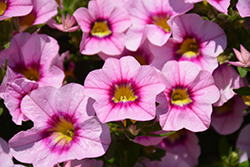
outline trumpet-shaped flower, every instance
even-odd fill
[[[227,63],[229,63],[235,66],[242,67],[250,67],[250,54],[241,44],[240,47],[241,52],[237,51],[239,50],[233,49],[236,56],[239,61],[235,62],[230,61]]]
[[[246,151],[248,158],[250,158],[250,142],[249,137],[250,139],[250,132],[249,134],[250,128],[250,124],[247,125],[241,129],[241,130],[238,137],[236,144],[237,148],[239,148],[239,152],[243,152],[242,151],[244,152],[244,155]]]
[[[178,61],[168,61],[164,66],[162,70],[163,75],[162,82],[165,84],[166,88],[161,95],[158,96],[157,101],[161,104],[157,108],[157,113],[159,120],[161,126],[163,130],[170,131],[176,131],[185,128],[189,130],[194,132],[203,131],[209,128],[211,119],[212,109],[212,104],[218,100],[220,94],[217,88],[214,84],[214,80],[211,74],[207,71],[203,70],[199,70],[198,66],[192,62],[186,61],[176,62]]]
[[[110,55],[114,55],[121,54],[124,48],[125,38],[124,32],[131,24],[129,15],[125,9],[121,7],[114,6],[110,0],[93,0],[88,3],[88,9],[84,8],[80,8],[75,11],[73,15],[76,19],[80,27],[83,32],[82,40],[80,46],[80,51],[82,54],[91,55],[101,52]]]
[[[32,5],[32,1],[30,0],[1,0],[0,3],[0,21],[5,19],[17,16],[22,16],[26,15],[31,11],[33,7]]]
[[[250,0],[238,0],[237,5],[236,3],[236,8],[237,8],[239,13],[241,17],[249,17],[250,15],[250,10],[249,12],[250,4]]]
[[[76,21],[73,15],[72,18],[68,13],[67,14],[66,19],[63,15],[62,18],[62,24],[59,25],[55,23],[53,23],[53,26],[59,30],[65,32],[73,32],[79,29],[80,27],[76,25]]]
[[[126,34],[126,48],[132,51],[136,51],[141,44],[143,43],[146,38],[154,45],[161,46],[166,43],[169,38],[171,34],[172,28],[171,23],[168,21],[172,18],[177,15],[182,14],[193,8],[193,4],[189,4],[184,2],[184,0],[149,0],[145,1],[141,0],[130,0],[124,5],[131,16],[132,25]]]
[[[246,110],[248,106],[244,104],[244,100],[240,97],[234,96],[234,97],[224,104],[223,106],[219,107],[215,107],[211,118],[211,124],[218,133],[222,135],[227,135],[233,133],[238,130],[243,122],[244,118],[244,114],[245,108]]]
[[[83,95],[82,91],[84,87],[78,84],[68,84],[58,89],[53,87],[43,87],[32,91],[29,95],[25,96],[21,104],[21,108],[25,115],[31,119],[34,123],[34,127],[26,131],[22,131],[16,134],[9,142],[11,153],[19,161],[27,163],[32,163],[36,166],[53,166],[59,162],[67,161],[73,159],[79,159],[95,157],[103,155],[111,142],[109,129],[106,124],[102,124],[95,118],[93,108],[89,102],[89,98]]]
[[[203,18],[196,14],[185,14],[180,16],[176,16],[173,21],[172,32],[173,30],[173,39],[169,39],[167,43],[163,46],[159,47],[152,45],[151,46],[152,53],[156,56],[152,63],[156,68],[161,69],[165,63],[169,60],[173,60],[184,61],[184,60],[191,61],[197,64],[201,69],[206,70],[212,73],[214,69],[218,67],[217,56],[226,48],[227,42],[226,35],[222,28],[221,28],[215,23],[208,20],[204,20]]]
[[[88,75],[85,80],[84,84],[85,88],[84,90],[84,94],[91,97],[97,101],[93,105],[96,112],[97,116],[101,122],[105,122],[123,120],[127,118],[139,121],[142,121],[154,119],[156,115],[155,106],[155,98],[157,94],[164,90],[164,85],[160,81],[157,73],[154,67],[146,65],[142,67],[136,60],[136,59],[130,56],[127,56],[120,59],[108,58],[105,62],[102,69],[92,71]]]
[[[64,78],[64,74],[62,70],[52,64],[53,60],[58,54],[59,48],[58,44],[56,40],[46,35],[41,35],[35,34],[31,35],[28,33],[19,33],[12,38],[11,43],[8,49],[3,50],[0,54],[0,63],[4,63],[7,58],[8,62],[7,65],[11,70],[7,69],[6,78],[1,85],[1,94],[5,91],[7,82],[11,82],[18,78],[25,78],[29,80],[36,81],[40,86],[49,86],[60,87]]]
[[[31,12],[29,14],[19,18],[19,27],[20,31],[24,31],[27,28],[32,25],[42,24],[47,22],[48,21],[54,16],[57,14],[57,9],[58,5],[56,1],[54,0],[32,0],[33,8]]]
[[[66,163],[63,167],[103,167],[103,161],[94,159],[89,159],[85,158],[87,159],[77,160],[71,160]]]

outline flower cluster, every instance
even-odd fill
[[[0,95],[1,99],[0,112],[0,166],[41,166],[62,167],[133,166],[137,167],[146,166],[192,167],[198,165],[245,166],[249,165],[250,150],[248,136],[250,118],[248,114],[250,103],[249,73],[250,61],[249,45],[250,41],[249,10],[245,10],[250,6],[250,0],[240,0],[236,2],[228,0],[98,0],[81,1],[53,0],[0,0],[0,37]],[[207,155],[213,153],[212,157]]]

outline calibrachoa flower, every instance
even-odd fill
[[[127,49],[134,51],[136,51],[141,44],[143,43],[146,38],[154,45],[161,46],[166,43],[169,38],[171,34],[171,26],[168,20],[177,15],[182,14],[193,8],[193,4],[189,4],[184,2],[184,0],[149,0],[145,1],[141,0],[129,0],[125,5],[126,9],[127,9],[131,16],[132,25],[126,34],[127,38],[125,44]]]
[[[157,94],[164,90],[164,85],[160,81],[157,73],[154,67],[148,65],[142,66],[136,61],[136,59],[130,56],[127,56],[120,59],[108,58],[105,62],[102,69],[91,71],[86,78],[84,84],[85,88],[84,90],[84,94],[91,97],[97,101],[93,105],[96,112],[97,116],[101,122],[105,122],[123,120],[127,118],[132,119],[138,121],[142,121],[154,119],[156,115],[155,112],[155,98]]]
[[[30,0],[1,0],[0,3],[0,21],[5,19],[17,16],[22,16],[26,15],[31,11],[33,7],[32,5],[32,1]]]
[[[198,143],[199,141],[198,137],[195,135],[196,134],[185,129],[181,129],[173,134],[169,135],[167,138],[163,139],[161,143],[160,142],[159,147],[164,149],[168,152],[178,155],[182,159],[188,164],[191,166],[195,166],[198,165],[198,159],[201,153],[201,149]]]
[[[27,28],[32,25],[42,24],[47,22],[48,21],[57,14],[57,9],[58,5],[56,1],[54,0],[32,0],[33,8],[31,12],[27,15],[19,18],[19,27],[20,31],[24,31]]]
[[[19,78],[17,79],[16,79],[12,82],[7,83],[7,88],[4,94],[4,103],[7,108],[8,108],[9,112],[12,117],[12,121],[18,125],[22,125],[22,121],[26,121],[30,119],[26,117],[21,110],[20,105],[23,98],[26,95],[33,90],[38,88],[38,84],[35,82],[30,81],[25,78]]]
[[[101,52],[110,55],[114,55],[121,54],[124,48],[125,38],[125,34],[123,33],[131,24],[129,15],[126,10],[122,7],[116,7],[108,0],[93,0],[88,3],[88,9],[84,8],[80,8],[75,11],[73,15],[76,19],[80,27],[83,32],[82,40],[80,46],[80,51],[82,54],[91,55]]]
[[[218,133],[222,135],[227,135],[233,133],[239,129],[244,120],[244,112],[247,108],[248,106],[244,104],[244,99],[243,101],[242,97],[234,96],[234,97],[224,104],[223,106],[219,107],[215,107],[211,118],[211,124]]]
[[[103,167],[103,161],[94,159],[89,159],[85,158],[87,159],[77,160],[71,160],[66,163],[63,167]]]
[[[218,66],[217,57],[226,47],[227,43],[227,38],[225,33],[223,29],[217,24],[208,20],[204,20],[203,18],[196,14],[185,14],[181,16],[176,16],[173,22],[172,30],[173,34],[173,38],[168,40],[168,41],[163,47],[159,47],[152,45],[151,49],[153,54],[155,55],[155,62],[153,61],[152,63],[156,68],[161,69],[165,63],[169,60],[175,60],[182,61],[186,60],[191,61],[197,64],[202,69],[212,72]]]
[[[62,70],[52,64],[53,60],[58,54],[59,48],[58,44],[56,40],[46,35],[34,34],[30,35],[29,33],[19,33],[12,38],[11,43],[8,49],[3,50],[0,54],[0,63],[4,63],[6,59],[9,60],[7,64],[9,68],[8,69],[2,84],[1,85],[1,94],[5,91],[7,82],[11,82],[17,78],[25,78],[30,80],[35,81],[41,86],[53,86],[59,88],[62,84],[64,78],[64,74]]]
[[[79,29],[80,27],[77,25],[75,24],[77,24],[75,19],[74,16],[71,16],[67,13],[66,19],[63,15],[62,18],[62,24],[58,25],[60,24],[53,23],[53,26],[59,30],[65,32],[73,32]]]
[[[206,1],[210,4],[216,9],[221,12],[225,14],[227,14],[227,8],[228,8],[230,4],[230,0],[208,0]],[[190,3],[195,3],[203,1],[201,0],[185,0],[185,2]]]
[[[240,48],[241,52],[240,52],[237,50],[233,48],[234,52],[236,56],[239,61],[235,62],[230,61],[227,63],[229,63],[235,66],[244,67],[250,67],[250,53],[243,47],[245,46],[240,45]]]
[[[227,62],[226,64],[220,65],[219,66],[219,67],[215,69],[212,75],[213,75],[215,81],[215,85],[216,85],[220,92],[220,96],[219,100],[215,103],[212,105],[217,107],[220,106],[221,106],[235,95],[237,94],[233,91],[233,89],[237,89],[244,86],[244,81],[232,66],[228,66]]]
[[[22,131],[18,133],[12,138],[10,139],[9,143],[12,155],[19,161],[27,163],[33,163],[34,166],[54,166],[56,163],[66,161],[73,159],[81,159],[101,156],[106,152],[111,140],[108,125],[99,122],[94,115],[94,110],[88,102],[89,98],[83,95],[82,91],[84,87],[78,84],[68,84],[58,89],[53,87],[43,87],[32,91],[29,95],[25,96],[21,104],[21,108],[25,115],[31,119],[34,123],[34,127],[26,131]]]
[[[241,17],[249,17],[250,15],[250,10],[249,12],[250,4],[250,0],[238,0],[237,5],[236,3],[236,8],[237,8],[239,13]]]
[[[159,120],[161,126],[163,130],[170,131],[176,131],[185,128],[189,130],[194,132],[203,131],[209,128],[211,119],[212,109],[212,104],[218,100],[219,96],[219,92],[217,88],[214,84],[214,80],[211,74],[207,71],[203,70],[199,70],[199,67],[195,64],[191,62],[187,61],[183,61],[179,62],[175,61],[168,61],[164,66],[162,70],[163,77],[162,80],[166,87],[162,94],[158,96],[157,101],[161,104],[157,108],[157,113]]]

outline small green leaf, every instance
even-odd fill
[[[249,167],[250,166],[249,161],[245,161],[241,163],[237,166],[240,167]]]
[[[247,74],[247,70],[246,69],[241,67],[237,67],[237,69],[239,73],[242,78],[246,76]]]
[[[250,95],[250,87],[242,87],[238,89],[233,89],[234,92],[238,94],[236,95],[246,96]]]
[[[3,108],[0,108],[0,116],[1,116],[3,112]]]

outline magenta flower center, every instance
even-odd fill
[[[189,96],[188,92],[187,91],[187,87],[186,89],[178,88],[177,89],[173,89],[171,96],[171,103],[177,105],[181,106],[181,107],[188,104],[192,102],[192,100]]]
[[[39,73],[39,71],[35,69],[31,68],[27,68],[29,69],[26,69],[20,72],[20,73],[24,75],[24,77],[30,80],[38,81],[40,76]]]
[[[183,55],[188,58],[190,58],[198,56],[200,54],[199,47],[195,39],[193,38],[187,38],[187,40],[186,38],[180,46],[179,50],[177,50],[177,53]]]
[[[139,97],[135,95],[133,89],[131,88],[131,84],[127,84],[125,85],[120,85],[122,86],[115,85],[115,89],[114,96],[112,99],[115,103],[122,102],[134,101],[135,100]]]
[[[153,16],[153,24],[157,25],[158,26],[164,30],[166,32],[170,32],[171,30],[171,29],[167,22],[169,20],[169,16]]]
[[[70,143],[70,142],[73,138],[75,130],[73,124],[70,122],[62,118],[60,118],[59,122],[52,128],[47,131],[53,132],[52,133],[53,138],[54,136],[54,140],[55,142],[61,144],[59,145],[64,145],[68,143]]]
[[[109,28],[108,23],[106,20],[104,21],[96,21],[93,26],[91,30],[91,35],[94,36],[95,36],[100,38],[108,36],[112,33]]]
[[[6,2],[4,2],[0,1],[0,15],[3,15],[5,11],[7,8]]]

